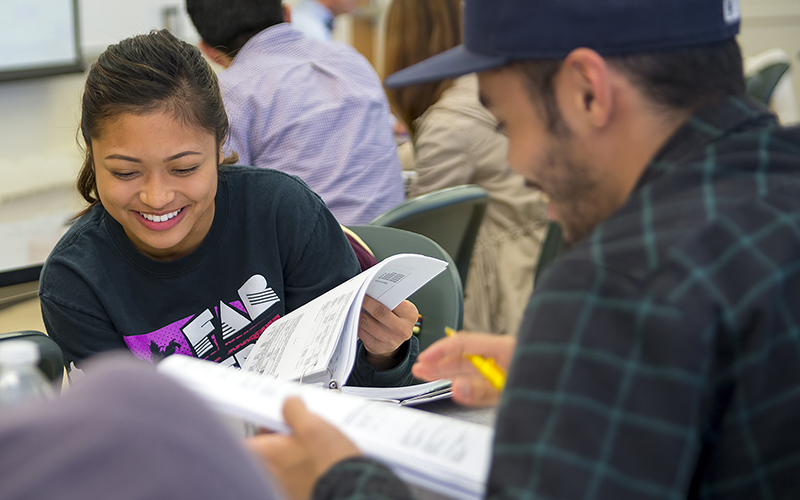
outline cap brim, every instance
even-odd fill
[[[463,44],[434,56],[395,73],[385,79],[385,86],[389,88],[400,87],[433,81],[450,79],[471,73],[484,71],[496,68],[504,65],[510,60],[506,57],[492,56],[469,52]]]

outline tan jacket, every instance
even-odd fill
[[[409,188],[409,197],[456,185],[475,184],[489,192],[490,200],[484,221],[478,235],[465,288],[464,328],[468,330],[515,335],[532,289],[534,272],[546,226],[546,210],[540,194],[526,187],[522,176],[512,171],[506,161],[508,139],[496,130],[496,123],[491,115],[478,101],[477,78],[474,74],[456,80],[451,88],[415,122],[417,135],[414,145],[416,152],[414,170],[418,173]]]

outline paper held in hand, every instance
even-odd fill
[[[339,392],[265,377],[194,358],[175,355],[167,358],[157,366],[160,371],[191,390],[220,412],[275,431],[287,431],[282,415],[283,404],[288,395],[300,396],[308,409],[328,421],[353,441],[362,452],[381,461],[391,468],[405,481],[454,498],[473,499],[483,498],[489,467],[493,430],[489,427],[418,410],[376,402]]]
[[[283,380],[300,380],[304,383],[320,383],[340,387],[346,383],[355,363],[358,328],[363,298],[366,294],[392,309],[445,269],[447,262],[416,254],[400,254],[388,258],[271,324],[258,340],[243,366],[244,370]]]

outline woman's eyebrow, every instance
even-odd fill
[[[113,154],[105,157],[106,160],[112,159],[116,159],[121,160],[137,163],[142,163],[142,160],[136,158],[130,157],[123,155],[117,154]]]
[[[117,154],[113,154],[105,157],[105,159],[115,159],[127,161],[137,163],[142,163],[141,159],[130,157],[125,155]],[[185,156],[194,155],[201,155],[202,153],[194,151],[185,151],[171,156],[164,159],[163,161],[166,162],[172,161],[181,158]]]
[[[201,155],[201,153],[200,152],[192,151],[185,151],[180,153],[179,153],[169,157],[164,160],[166,162],[172,161],[189,155]]]

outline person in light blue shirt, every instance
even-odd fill
[[[331,41],[336,16],[352,12],[357,5],[356,0],[300,0],[293,5],[291,17],[293,26],[307,36],[325,41]]]
[[[218,77],[231,127],[228,149],[237,152],[243,164],[274,169],[299,177],[320,196],[340,223],[346,225],[365,224],[404,199],[401,169],[389,120],[389,107],[379,79],[366,59],[348,45],[337,42],[324,42],[307,37],[288,23],[289,15],[278,0],[187,0],[187,10],[203,40],[199,46],[209,57],[226,68]]]

